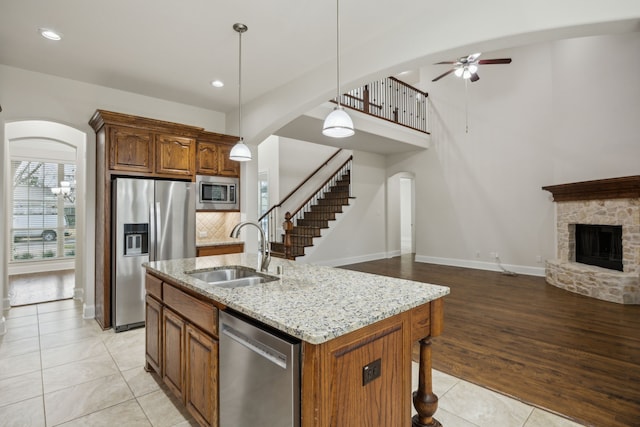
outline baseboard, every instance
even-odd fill
[[[372,254],[357,256],[356,257],[342,258],[331,260],[325,260],[312,263],[318,265],[334,267],[338,267],[344,265],[354,264],[364,262],[372,261],[381,259],[388,258],[387,253],[379,253],[375,254]]]
[[[94,319],[95,317],[95,306],[93,305],[87,305],[87,303],[83,304],[83,319]]]
[[[80,301],[84,301],[84,289],[82,288],[76,288],[78,287],[74,288],[74,292],[73,299],[76,300]]]
[[[393,250],[395,251],[387,252],[386,258],[391,258],[401,256],[402,254],[401,250]]]
[[[417,262],[428,263],[451,266],[468,268],[500,272],[503,271],[497,263],[489,262],[436,257],[435,257],[416,255],[414,260]],[[545,276],[545,268],[506,264],[502,264],[505,270],[519,274],[543,277]]]

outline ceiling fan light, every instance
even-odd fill
[[[454,72],[455,76],[457,77],[461,77],[463,73],[463,68],[456,68]]]
[[[475,64],[470,64],[468,67],[468,69],[472,75],[473,74],[476,73],[478,69],[478,66]]]
[[[230,160],[242,162],[249,161],[253,158],[250,150],[248,146],[244,143],[241,138],[232,148],[230,152],[229,158]]]
[[[325,119],[322,131],[323,135],[335,138],[342,138],[351,136],[355,133],[352,120],[345,110],[341,106],[337,106]]]
[[[472,74],[469,70],[470,69],[465,68],[462,75],[464,79],[468,79],[470,78]]]

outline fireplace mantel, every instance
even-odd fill
[[[587,181],[566,184],[554,185],[542,187],[542,189],[551,192],[555,202],[567,201],[590,200],[598,200],[622,198],[640,198],[640,176],[628,176],[615,178]]]

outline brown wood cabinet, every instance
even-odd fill
[[[188,323],[186,330],[185,402],[188,410],[201,425],[208,426],[216,425],[219,418],[218,411],[218,341]]]
[[[180,399],[201,426],[218,426],[219,413],[218,408],[218,324],[217,308],[209,301],[205,301],[152,275],[146,274],[146,295],[146,370],[156,372],[174,395]]]
[[[207,246],[197,247],[197,257],[205,256],[220,255],[227,254],[240,253],[244,252],[244,243],[239,243],[235,244]]]
[[[196,172],[206,174],[240,176],[239,164],[228,160],[227,150],[235,143],[237,137],[209,132],[205,132],[202,128],[102,110],[96,110],[89,123],[96,133],[96,217],[95,240],[96,261],[95,274],[95,319],[104,330],[112,327],[111,310],[111,273],[112,269],[111,244],[111,182],[116,177],[135,177],[173,179],[188,181],[194,181]],[[203,154],[199,155],[197,141],[202,144]]]
[[[196,173],[202,175],[214,175],[236,177],[240,177],[240,163],[229,159],[229,155],[232,148],[239,138],[211,132],[202,132],[198,137],[197,141],[196,160]]]
[[[162,307],[161,302],[147,294],[145,301],[146,309],[145,316],[146,338],[146,344],[145,348],[146,360],[148,364],[147,370],[152,369],[156,372],[161,373],[162,360],[161,356],[163,352],[162,345]]]
[[[438,299],[321,344],[314,345],[303,341],[301,356],[301,427],[359,427],[364,425],[374,427],[398,427],[412,425],[411,411],[412,391],[412,346],[420,338],[420,385],[417,392],[419,410],[429,426],[431,417],[437,407],[437,397],[431,393],[431,366],[429,337],[439,335],[442,329],[443,315],[443,299]],[[218,396],[219,392],[218,339],[218,310],[226,307],[164,279],[162,286],[163,339],[161,360],[164,360],[164,380],[180,398],[201,426],[217,426],[219,422]],[[148,273],[147,280],[156,290],[158,278]],[[147,329],[152,341],[156,339],[153,329]],[[152,361],[147,351],[147,366],[151,365]],[[148,309],[157,310],[154,306],[148,304]]]
[[[184,351],[186,327],[186,323],[182,317],[176,314],[165,306],[162,311],[162,367],[161,369],[163,381],[175,395],[181,399],[184,397]]]

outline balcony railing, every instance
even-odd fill
[[[349,108],[425,133],[429,135],[429,123],[428,94],[393,77],[388,77],[370,83],[362,87],[357,88],[342,95],[340,102],[344,107]],[[335,98],[332,102],[336,102]]]

